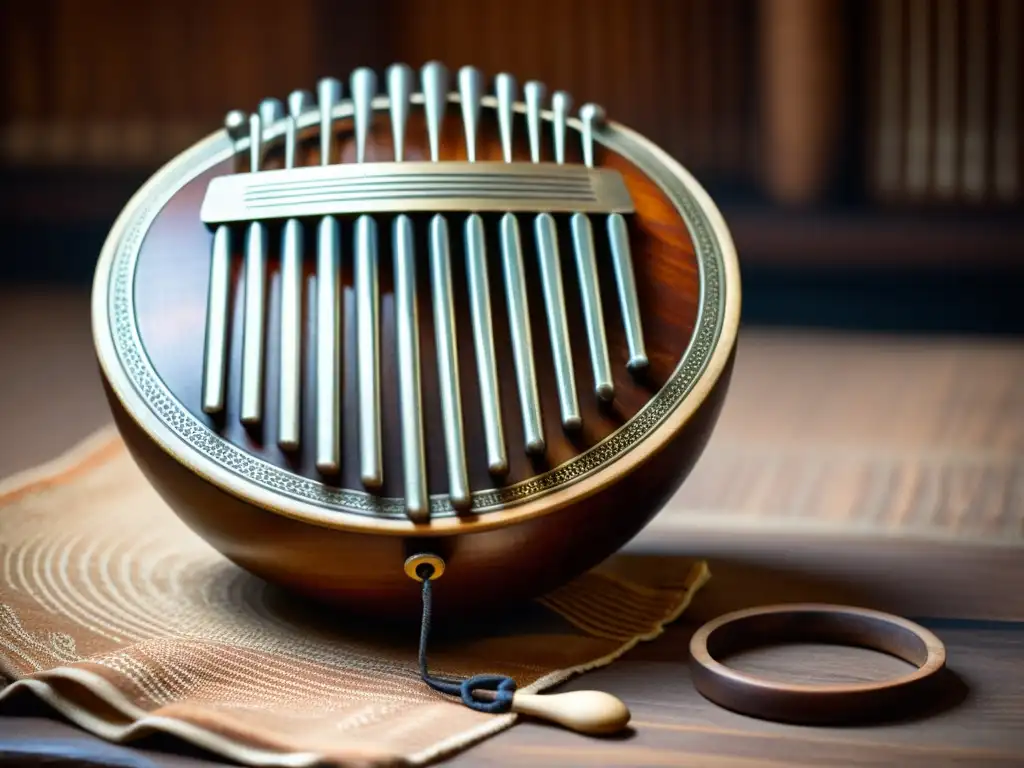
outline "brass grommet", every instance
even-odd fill
[[[411,578],[418,581],[424,581],[418,572],[420,567],[426,565],[431,567],[433,571],[429,578],[431,580],[435,580],[441,576],[445,569],[445,561],[439,556],[429,553],[421,553],[410,556],[406,560],[404,566],[405,573]]]

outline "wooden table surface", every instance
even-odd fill
[[[750,331],[743,333],[731,397],[707,452],[681,493],[628,550],[650,556],[699,556],[708,560],[713,577],[684,617],[654,642],[643,644],[615,663],[563,686],[607,690],[624,698],[633,712],[632,731],[614,739],[589,738],[525,721],[447,761],[451,765],[768,767],[824,765],[899,766],[1024,766],[1024,343],[970,339],[919,339]],[[739,606],[804,600],[841,602],[892,611],[919,621],[937,633],[947,646],[950,672],[944,694],[925,712],[897,723],[847,728],[798,727],[759,721],[722,710],[704,700],[692,687],[687,666],[689,636],[701,622]],[[87,296],[76,292],[0,292],[0,422],[13,438],[0,442],[0,477],[45,461],[109,421],[92,358]],[[12,765],[219,766],[215,758],[160,738],[130,748],[109,745],[67,724],[41,706],[0,716],[0,760]],[[873,652],[821,646],[794,646],[747,652],[730,664],[787,680],[866,680],[894,675],[907,665]]]

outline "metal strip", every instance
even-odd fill
[[[614,270],[618,287],[622,315],[624,321],[630,357],[627,366],[633,371],[647,366],[648,362],[645,348],[635,280],[633,269],[627,228],[624,218],[618,214],[612,214],[607,221],[608,234],[611,246]]]
[[[210,182],[201,209],[201,219],[208,225],[256,220],[383,212],[506,212],[510,211],[551,212],[632,213],[635,208],[624,180],[618,170],[546,163],[460,162],[437,162],[342,164],[270,170],[258,174],[238,173],[217,177]]]
[[[509,471],[501,413],[501,405],[493,331],[486,256],[486,243],[482,218],[473,213],[467,219],[465,225],[466,262],[471,316],[483,419],[488,466],[490,473],[502,475]]]
[[[437,215],[430,222],[430,269],[433,300],[440,394],[449,483],[449,497],[454,508],[465,508],[471,503],[471,498],[466,461],[458,364],[458,356],[447,222],[442,215]]]
[[[323,474],[334,474],[340,470],[341,393],[340,380],[340,264],[341,236],[339,222],[331,216],[320,220],[318,231],[317,276],[316,392],[316,467]]]
[[[540,454],[545,448],[541,409],[536,378],[521,243],[517,218],[510,213],[501,218],[500,229],[505,283],[518,392],[521,406],[526,451]]]
[[[301,415],[302,327],[302,267],[304,248],[304,229],[298,219],[289,219],[283,227],[281,266],[281,297],[278,444],[285,451],[299,448]],[[297,119],[305,112],[312,100],[312,96],[303,90],[292,91],[288,99],[289,116],[286,123],[285,142],[285,165],[290,168],[295,166],[297,143]]]
[[[571,217],[571,227],[578,274],[581,290],[582,306],[590,353],[595,392],[601,400],[611,400],[614,396],[614,388],[606,336],[591,223],[587,215],[578,213]]]
[[[303,230],[300,221],[291,218],[285,225],[283,234],[281,274],[280,369],[278,443],[283,450],[295,450],[299,445],[300,433],[301,375],[301,322]]]
[[[355,273],[358,379],[360,477],[367,488],[379,488],[383,481],[381,426],[379,330],[379,302],[377,248],[377,226],[371,216],[361,216],[355,224]]]
[[[429,497],[427,488],[421,390],[421,376],[418,333],[418,315],[416,297],[415,259],[412,222],[408,216],[400,215],[395,219],[393,239],[395,280],[394,289],[396,336],[398,365],[397,370],[400,410],[402,451],[406,508],[407,515],[415,522],[429,519]]]
[[[210,414],[220,413],[224,409],[225,400],[231,263],[231,232],[228,226],[220,225],[215,232],[211,255],[210,278],[207,305],[207,323],[205,345],[202,405],[203,411]]]
[[[545,304],[563,427],[567,429],[577,429],[583,424],[576,392],[574,370],[560,267],[555,220],[547,213],[536,216],[535,222],[535,234],[541,274],[541,282]]]
[[[266,269],[266,228],[261,222],[251,222],[247,231],[245,249],[242,384],[241,421],[246,424],[256,424],[262,420],[266,319],[265,315]]]

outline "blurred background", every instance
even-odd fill
[[[1022,4],[1016,0],[348,0],[145,2],[126,0],[0,0],[0,105],[0,219],[5,233],[0,279],[7,286],[50,284],[87,288],[106,230],[135,189],[162,163],[216,128],[229,108],[253,109],[262,97],[310,86],[324,73],[344,77],[355,66],[440,59],[453,69],[470,62],[491,74],[506,70],[603,104],[611,116],[650,136],[689,168],[720,203],[743,259],[746,324],[1006,334],[1024,331],[1019,292],[1024,282],[1024,203]]]

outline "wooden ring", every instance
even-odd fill
[[[935,676],[946,666],[946,652],[943,643],[932,632],[906,619],[873,610],[828,604],[794,604],[752,608],[730,613],[708,622],[693,635],[690,643],[691,665],[695,687],[705,698],[729,710],[767,720],[809,724],[851,722],[893,715],[925,698]],[[867,683],[810,685],[782,683],[739,672],[716,660],[757,646],[786,642],[815,642],[853,646],[884,652],[911,663],[918,669],[906,675],[887,680]]]

